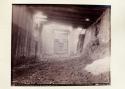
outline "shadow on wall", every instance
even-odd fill
[[[36,41],[33,35],[33,18],[32,20],[33,16],[32,13],[30,13],[27,9],[25,5],[22,5],[21,7],[17,5],[15,5],[13,6],[12,23],[12,32],[11,37],[12,35],[11,47],[12,45],[11,50],[12,67],[13,66],[18,65],[34,61],[38,61],[37,60],[37,58],[36,59],[36,60],[32,60],[36,57],[38,57],[36,55],[36,50],[35,52],[37,42]]]

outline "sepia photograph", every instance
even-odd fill
[[[11,39],[11,86],[106,86],[111,84],[110,57],[111,59],[111,5],[106,5],[72,4],[12,4]]]

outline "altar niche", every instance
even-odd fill
[[[62,30],[54,30],[54,54],[57,55],[67,55],[68,53],[68,31]]]

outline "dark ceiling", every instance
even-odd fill
[[[33,5],[26,5],[30,11],[40,10],[44,12],[47,16],[49,20],[56,20],[63,21],[63,22],[72,24],[74,26],[79,26],[77,25],[84,27],[84,28],[88,28],[91,24],[97,20],[106,9],[106,8],[110,8],[110,6],[104,5],[74,5],[64,4],[66,5],[60,4],[37,4],[39,5],[35,4]],[[86,21],[86,19],[89,19],[89,21]]]

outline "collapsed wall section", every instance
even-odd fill
[[[85,39],[83,47],[83,55],[92,60],[100,59],[105,57],[110,56],[110,52],[111,38],[111,33],[110,29],[111,31],[110,20],[110,9],[107,9],[97,21],[87,29],[85,35]]]

